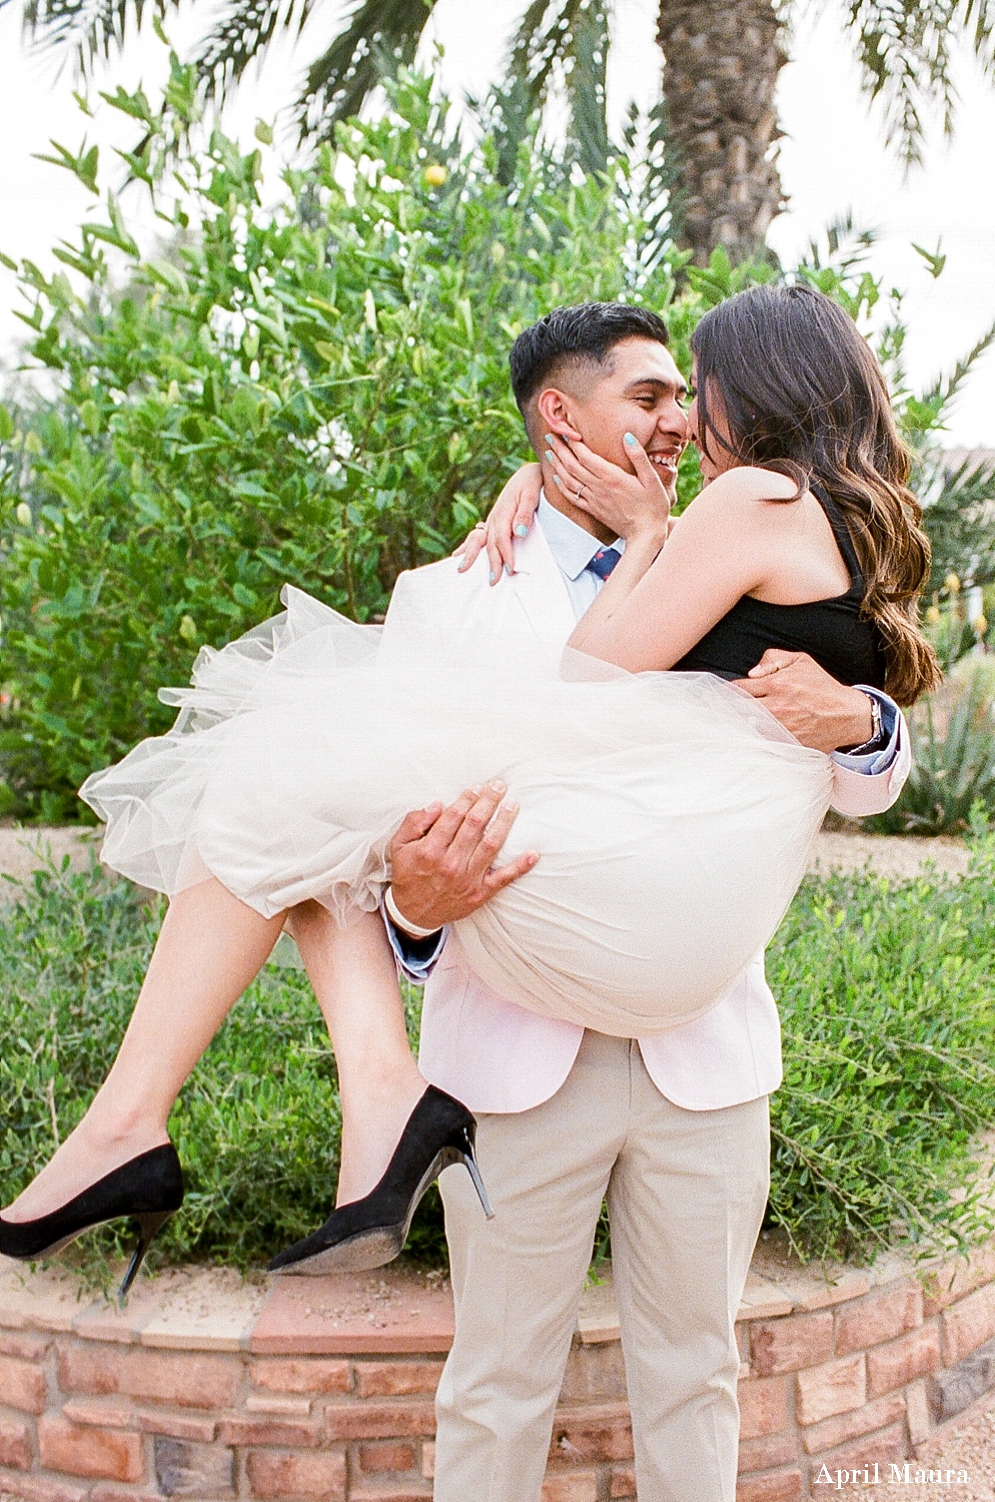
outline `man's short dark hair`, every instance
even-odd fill
[[[646,308],[613,302],[590,302],[554,309],[519,335],[511,350],[510,361],[512,388],[518,406],[524,415],[527,402],[541,390],[559,365],[574,360],[603,365],[614,347],[627,338],[638,337],[669,345],[669,333],[662,317]]]

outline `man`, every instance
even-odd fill
[[[733,1502],[738,1440],[734,1322],[767,1198],[769,1150],[767,1098],[781,1078],[778,1016],[758,955],[727,998],[691,1025],[641,1042],[604,1036],[526,1011],[486,988],[469,970],[447,926],[486,901],[498,884],[486,830],[504,789],[473,790],[450,809],[409,815],[394,843],[388,930],[405,973],[426,983],[419,1062],[426,1079],[463,1100],[478,1117],[478,1156],[497,1217],[485,1222],[464,1173],[442,1175],[456,1309],[456,1337],[439,1389],[435,1502],[538,1502],[553,1418],[602,1200],[607,1198],[641,1502]],[[512,357],[513,382],[533,447],[542,456],[550,414],[562,409],[593,451],[632,472],[622,435],[634,433],[672,499],[678,458],[688,440],[683,380],[668,350],[665,324],[646,309],[591,304],[553,312],[518,339]],[[498,635],[562,644],[603,583],[605,548],[617,540],[552,484],[552,469],[543,458],[544,491],[534,528],[516,543],[514,573],[491,589],[486,557],[462,574],[452,559],[400,577],[387,618],[388,633],[412,624],[491,629]],[[897,797],[909,767],[905,733],[896,706],[878,692],[845,688],[798,654],[770,653],[750,689],[806,743],[825,750],[858,745],[860,755],[835,754],[835,806],[854,816],[886,808]]]

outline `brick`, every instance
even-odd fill
[[[902,1337],[867,1353],[868,1394],[874,1397],[906,1385],[917,1378],[935,1372],[942,1364],[939,1326],[934,1320]]]
[[[436,1447],[435,1441],[425,1441],[422,1445],[422,1457],[421,1468],[423,1476],[429,1480],[434,1479],[435,1473]]]
[[[159,1401],[183,1407],[224,1408],[233,1402],[241,1381],[241,1364],[236,1360],[218,1356],[198,1355],[139,1349],[111,1350],[96,1344],[81,1344],[76,1345],[60,1344],[58,1352],[59,1383],[64,1392],[82,1392],[97,1395],[119,1394]]]
[[[791,1316],[787,1318],[753,1323],[751,1330],[752,1368],[758,1376],[771,1376],[817,1365],[829,1358],[833,1352],[833,1315],[828,1310],[816,1313]]]
[[[613,1471],[610,1481],[609,1495],[611,1499],[624,1499],[624,1502],[635,1502],[636,1496],[636,1480],[634,1468],[630,1467],[623,1467]]]
[[[386,1485],[381,1482],[375,1482],[368,1485],[354,1485],[350,1488],[349,1495],[350,1502],[431,1502],[431,1492],[421,1483],[404,1481]]]
[[[346,1459],[343,1453],[295,1455],[251,1451],[247,1458],[247,1472],[253,1495],[264,1502],[284,1498],[299,1502],[343,1502],[346,1496]]]
[[[995,1240],[972,1251],[967,1257],[961,1257],[930,1273],[926,1281],[924,1295],[924,1306],[926,1314],[931,1314],[955,1302],[976,1289],[995,1280]]]
[[[781,1434],[740,1442],[738,1458],[738,1470],[741,1475],[770,1469],[797,1461],[798,1457],[798,1449],[796,1437],[792,1434]]]
[[[434,1395],[443,1369],[443,1363],[427,1361],[399,1362],[356,1362],[355,1367],[356,1394],[362,1398],[407,1396],[418,1394]]]
[[[541,1502],[597,1502],[598,1486],[597,1474],[593,1471],[573,1472],[567,1475],[547,1477],[543,1484],[541,1495]]]
[[[567,1459],[572,1462],[591,1461],[626,1461],[633,1457],[631,1420],[627,1404],[617,1403],[575,1409],[560,1409],[556,1412],[549,1455],[551,1461]]]
[[[136,1481],[142,1478],[144,1471],[139,1434],[72,1424],[59,1416],[45,1415],[38,1422],[39,1455],[42,1466],[58,1471],[85,1477],[99,1477],[120,1481]]]
[[[620,1341],[614,1340],[610,1342],[575,1346],[570,1353],[559,1398],[560,1405],[625,1401],[627,1393],[624,1363]]]
[[[128,1428],[136,1426],[137,1418],[134,1410],[129,1405],[104,1403],[97,1401],[73,1400],[63,1404],[61,1415],[72,1423],[110,1428]]]
[[[30,1429],[25,1421],[0,1417],[0,1465],[20,1470],[29,1470],[32,1465],[32,1453]]]
[[[158,1492],[153,1492],[98,1484],[90,1491],[88,1502],[163,1502]]]
[[[310,1398],[303,1396],[298,1397],[281,1394],[266,1393],[250,1395],[246,1401],[246,1410],[253,1415],[264,1414],[287,1418],[306,1418],[310,1415],[312,1403]]]
[[[921,1325],[923,1318],[923,1300],[922,1289],[918,1281],[901,1281],[897,1286],[872,1294],[840,1311],[837,1316],[836,1353],[841,1356],[895,1339]]]
[[[802,1474],[797,1468],[767,1475],[741,1478],[737,1484],[736,1502],[797,1502],[804,1497]]]
[[[953,1367],[936,1373],[929,1383],[927,1389],[936,1421],[942,1423],[961,1412],[983,1395],[995,1389],[995,1339],[972,1352]]]
[[[877,1463],[881,1469],[890,1462],[906,1459],[906,1444],[904,1423],[896,1425],[818,1458],[810,1462],[810,1482],[813,1488],[812,1496],[832,1495],[828,1490],[823,1467],[830,1473],[835,1484],[837,1471],[848,1471],[853,1481],[864,1482],[863,1470]],[[862,1474],[857,1478],[852,1474],[858,1471]]]
[[[44,1372],[31,1361],[0,1355],[0,1392],[5,1406],[37,1415],[43,1414],[46,1406],[46,1387]]]
[[[431,1502],[431,1493],[421,1482],[397,1481],[386,1486],[381,1482],[374,1482],[367,1485],[354,1485],[350,1488],[349,1495],[350,1502]]]
[[[789,1426],[788,1401],[788,1377],[752,1380],[740,1383],[738,1390],[738,1400],[740,1412],[740,1435],[742,1439],[751,1439],[782,1432]]]
[[[283,1420],[272,1418],[230,1418],[219,1422],[218,1437],[222,1444],[236,1446],[278,1446],[288,1448],[315,1448],[320,1444],[321,1430],[319,1423]]]
[[[85,1502],[90,1489],[77,1486],[68,1481],[26,1474],[8,1470],[0,1470],[0,1494],[25,1499],[25,1502]]]
[[[435,1405],[429,1402],[381,1403],[330,1404],[325,1410],[326,1431],[329,1441],[373,1439],[403,1437],[435,1437]]]
[[[995,1285],[990,1285],[970,1294],[944,1310],[942,1317],[944,1353],[948,1365],[954,1365],[971,1352],[995,1336]]]
[[[253,1382],[271,1391],[283,1393],[349,1393],[351,1385],[349,1362],[344,1360],[313,1359],[283,1360],[272,1358],[255,1359],[250,1367]]]
[[[207,1444],[214,1442],[217,1431],[217,1423],[215,1419],[198,1418],[188,1415],[180,1415],[158,1410],[139,1410],[137,1414],[138,1426],[143,1432]]]
[[[20,1358],[34,1363],[42,1360],[50,1347],[51,1341],[37,1336],[6,1331],[0,1331],[0,1354]]]
[[[394,1441],[360,1445],[359,1450],[359,1465],[361,1470],[368,1473],[407,1472],[413,1470],[415,1465],[415,1453],[413,1444]]]
[[[164,1436],[156,1436],[154,1443],[156,1477],[161,1491],[167,1496],[219,1498],[233,1494],[235,1486],[234,1451],[218,1445],[204,1445]]]
[[[906,1405],[906,1421],[911,1441],[915,1445],[922,1443],[932,1433],[934,1425],[925,1382],[917,1381],[906,1388],[904,1394]]]
[[[796,1379],[797,1385],[796,1415],[800,1424],[807,1425],[862,1406],[866,1399],[866,1372],[864,1355],[860,1354],[828,1362],[821,1366],[799,1372]]]
[[[892,1394],[867,1404],[849,1413],[839,1415],[810,1426],[803,1431],[802,1437],[804,1448],[809,1455],[816,1455],[839,1446],[845,1442],[883,1428],[905,1416],[905,1401],[902,1395]]]

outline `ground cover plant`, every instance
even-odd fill
[[[988,1225],[972,1184],[971,1137],[995,1121],[995,1013],[991,955],[995,954],[995,837],[980,833],[974,838],[971,872],[960,884],[938,876],[895,885],[869,873],[805,882],[770,952],[768,969],[784,1020],[786,1077],[773,1102],[774,1145],[770,1221],[783,1227],[803,1256],[871,1254],[902,1239],[924,1248],[968,1242]],[[322,1220],[332,1202],[339,1134],[335,1071],[321,1019],[302,973],[269,966],[238,1005],[184,1091],[170,1124],[188,1179],[187,1203],[158,1243],[158,1260],[213,1260],[251,1268]],[[157,930],[162,907],[144,905],[128,885],[91,872],[41,871],[0,910],[0,984],[5,999],[0,1074],[0,1197],[8,1202],[81,1116],[114,1055]],[[423,1262],[442,1264],[445,1254],[438,1200],[433,1196],[420,1213],[410,1251]],[[93,1269],[113,1239],[87,1241],[87,1264]],[[417,1028],[417,995],[408,996],[412,1033]]]

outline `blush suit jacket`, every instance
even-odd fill
[[[425,985],[419,1063],[426,1080],[462,1100],[473,1113],[524,1111],[551,1097],[566,1080],[584,1036],[581,1027],[531,1013],[485,986],[468,968],[457,937],[451,934]],[[638,1042],[648,1071],[659,1090],[676,1105],[692,1110],[718,1109],[754,1099],[776,1090],[782,1075],[779,1016],[764,974],[763,953],[757,954],[727,997],[694,1023]],[[488,630],[497,635],[565,646],[576,619],[563,579],[539,526],[515,544],[515,573],[490,587],[486,552],[463,574],[451,558],[399,576],[385,623],[387,634],[407,627]],[[898,797],[911,765],[905,723],[900,726],[897,754],[888,769],[871,775],[835,763],[833,806],[846,815],[862,816],[885,810]]]

